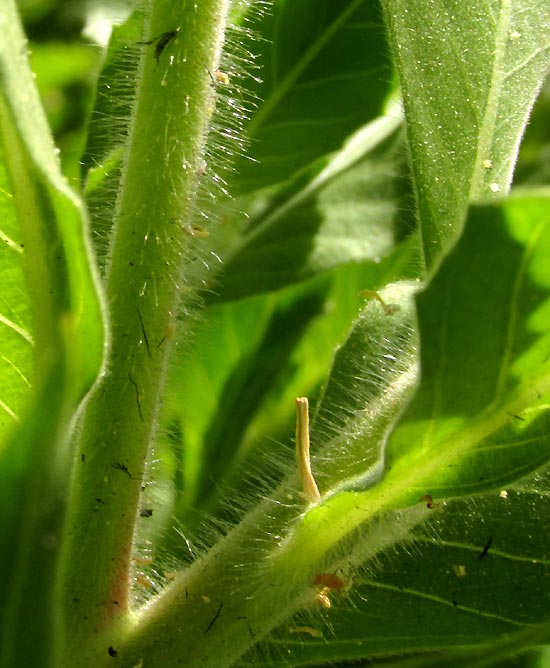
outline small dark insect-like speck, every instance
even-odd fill
[[[218,608],[213,618],[204,632],[205,634],[209,632],[214,625],[218,618],[223,608],[223,603],[221,603]]]
[[[151,40],[139,42],[139,44],[145,45],[149,45],[156,44],[154,54],[158,67],[160,57],[162,53],[168,44],[175,38],[179,31],[179,28],[164,32],[151,39]]]
[[[132,479],[132,476],[129,471],[126,465],[122,463],[117,462],[113,464],[110,465],[115,469],[121,471],[125,473]]]
[[[479,556],[479,559],[483,559],[487,554],[492,544],[493,540],[492,536],[490,536],[486,542]]]

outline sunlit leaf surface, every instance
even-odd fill
[[[427,268],[437,265],[443,253],[459,234],[465,219],[468,202],[493,200],[508,192],[519,146],[531,107],[550,67],[548,36],[550,29],[550,9],[547,1],[495,0],[487,3],[393,0],[383,0],[384,15],[401,80]]]

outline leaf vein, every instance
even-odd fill
[[[356,0],[344,9],[302,56],[295,66],[282,80],[279,86],[265,102],[248,126],[248,133],[250,137],[254,136],[257,129],[263,124],[265,120],[286,95],[295,83],[313,61],[323,48],[348,19],[360,6],[363,0]]]
[[[24,328],[18,325],[8,318],[0,314],[0,322],[8,327],[18,334],[30,344],[34,344],[34,341],[30,333]]]
[[[454,609],[458,608],[454,602],[435,595],[408,588],[391,585],[386,583],[382,583],[370,580],[364,582],[370,586],[375,588],[393,591],[419,598],[426,599]],[[460,605],[459,607],[460,611],[467,612],[483,618],[494,619],[519,627],[527,627],[531,625],[491,612]]]

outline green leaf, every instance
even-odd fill
[[[231,300],[276,289],[311,278],[345,264],[370,262],[374,265],[380,264],[380,285],[418,272],[417,239],[398,245],[415,225],[401,213],[410,207],[410,193],[403,175],[401,134],[394,134],[400,123],[399,115],[388,114],[367,125],[349,138],[340,150],[319,160],[269,198],[249,203],[249,226],[228,254],[214,294],[209,294],[208,301]]]
[[[415,388],[418,380],[417,343],[413,295],[420,285],[403,281],[387,286],[379,295],[385,305],[373,298],[356,320],[345,342],[336,352],[330,375],[313,422],[311,439],[319,444],[313,461],[321,488],[329,495],[340,489],[360,489],[371,485],[381,476],[383,469],[383,451],[387,437]]]
[[[293,457],[285,454],[293,437],[294,399],[300,395],[317,396],[332,358],[332,349],[347,337],[349,328],[364,304],[361,290],[379,280],[377,269],[368,264],[344,266],[322,277],[278,292],[212,306],[207,311],[208,316],[197,329],[191,349],[186,351],[172,371],[164,404],[161,434],[169,434],[169,442],[160,446],[167,477],[173,479],[178,490],[178,519],[188,528],[197,520],[196,514],[187,515],[190,507],[206,507],[196,496],[199,485],[209,494],[208,514],[216,514],[221,489],[228,487],[244,496],[254,492],[245,488],[256,485],[246,471],[265,468],[266,458]],[[168,454],[173,448],[177,454],[177,462]],[[382,309],[373,304],[374,312]]]
[[[235,182],[235,192],[245,193],[283,181],[320,157],[337,150],[351,133],[379,115],[392,88],[392,75],[383,34],[378,28],[381,20],[378,4],[361,0],[345,0],[335,3],[330,0],[282,0],[273,4],[273,14],[261,18],[258,29],[262,37],[260,42],[252,41],[248,47],[262,65],[260,78],[251,90],[261,102],[247,126],[247,133],[251,140],[249,159],[243,159],[236,165],[240,176]],[[258,170],[255,160],[265,168]]]
[[[547,490],[550,475],[548,470],[517,482],[506,490],[506,496],[494,491],[471,498],[442,500],[432,510],[432,517],[413,532],[412,542],[399,543],[374,561],[352,570],[348,591],[333,594],[333,608],[326,618],[318,618],[311,624],[325,637],[326,643],[302,633],[289,644],[292,666],[368,658],[402,668],[431,666],[478,665],[470,662],[460,664],[459,657],[479,660],[479,665],[490,665],[501,657],[520,652],[534,642],[548,639],[550,631],[547,620],[549,594],[545,582],[550,542],[543,528],[549,505]],[[270,653],[276,656],[276,643],[290,640],[289,630],[300,624],[299,619],[282,627]],[[396,657],[419,652],[429,656],[399,661]],[[501,643],[507,637],[505,653],[491,641]],[[455,655],[452,650],[469,648],[467,653]],[[278,666],[283,664],[275,660],[264,665]]]
[[[5,576],[1,599],[0,622],[3,632],[0,666],[20,664],[39,666],[56,665],[58,641],[55,577],[70,460],[66,448],[67,431],[77,406],[93,384],[102,364],[104,343],[103,314],[86,235],[86,220],[82,206],[64,182],[28,63],[25,41],[12,0],[6,1],[0,11],[2,38],[0,45],[0,137],[2,146],[0,174],[2,179],[4,251],[11,276],[2,303],[2,324],[8,333],[1,363],[7,378],[15,371],[24,385],[32,384],[32,392],[6,383],[2,400],[8,406],[17,406],[23,425],[11,433],[0,454],[0,483],[4,504],[0,522],[2,540],[14,549],[2,550],[0,565]],[[33,349],[29,347],[31,317]],[[21,339],[13,346],[13,332]],[[42,615],[32,614],[33,609],[41,609]]]
[[[5,166],[9,181],[14,210],[18,212],[20,235],[25,244],[25,268],[32,302],[36,343],[40,353],[38,374],[47,372],[50,364],[56,364],[61,354],[71,356],[70,389],[75,396],[82,396],[95,378],[103,357],[102,314],[96,291],[94,267],[90,257],[85,230],[85,216],[81,204],[68,187],[59,170],[59,165],[26,58],[25,42],[11,2],[0,15],[7,27],[0,54],[2,97],[1,116]],[[13,59],[13,53],[21,53],[20,59]]]
[[[401,80],[426,263],[429,270],[433,269],[451,244],[457,239],[463,226],[469,201],[480,202],[498,199],[509,190],[520,141],[529,113],[550,65],[548,38],[550,27],[550,9],[546,0],[527,2],[519,0],[492,1],[485,5],[473,1],[448,4],[437,0],[383,0],[384,15]]]
[[[30,308],[28,289],[24,272],[24,242],[17,217],[17,213],[0,144],[0,208],[2,249],[0,255],[0,270],[2,277],[2,294],[0,300],[0,318],[2,333],[0,337],[0,356],[2,372],[0,376],[0,406],[1,410],[0,429],[2,444],[7,436],[20,421],[21,413],[28,396],[34,371],[34,355],[32,314]]]
[[[371,324],[371,342],[354,344],[355,333],[337,356],[312,437],[332,437],[331,456],[324,462],[321,451],[313,466],[322,492],[329,481],[337,492],[306,513],[287,546],[294,551],[296,570],[301,547],[313,565],[323,552],[328,558],[322,572],[336,573],[349,584],[349,592],[331,594],[334,610],[327,619],[302,614],[284,624],[263,649],[277,667],[277,645],[283,642],[295,666],[331,661],[390,658],[414,652],[440,652],[452,647],[472,648],[471,659],[487,660],[486,650],[474,651],[504,635],[525,630],[524,646],[516,637],[515,651],[519,652],[534,637],[547,639],[548,629],[536,627],[547,619],[549,602],[546,575],[550,548],[545,523],[547,517],[550,450],[548,446],[550,280],[546,269],[550,255],[550,222],[547,197],[523,196],[500,205],[473,210],[463,237],[446,259],[429,287],[417,297],[421,342],[421,380],[417,391],[385,447],[384,430],[376,426],[390,404],[406,374],[399,325],[386,342],[378,336],[376,320]],[[357,351],[366,351],[371,373],[358,374]],[[326,636],[327,644],[303,630],[293,642],[291,629],[305,626]],[[385,356],[372,350],[376,342],[389,349]],[[371,393],[378,415],[360,393]],[[357,473],[349,468],[355,455]],[[427,658],[426,666],[440,664]]]
[[[434,495],[463,494],[498,487],[540,466],[548,459],[548,418],[546,406],[550,390],[549,350],[550,286],[547,269],[550,252],[550,223],[547,198],[516,197],[499,207],[475,209],[463,238],[428,289],[420,295],[418,302],[422,350],[422,383],[418,393],[392,438],[387,453],[390,474],[404,489],[410,476],[408,499],[427,492]]]

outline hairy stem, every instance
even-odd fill
[[[214,94],[210,73],[218,66],[228,7],[226,0],[153,0],[142,47],[143,53],[117,210],[106,286],[111,326],[111,353],[106,375],[87,408],[81,426],[64,556],[63,595],[66,617],[68,653],[82,656],[81,643],[103,632],[122,633],[129,620],[131,549],[146,461],[155,432],[156,421],[184,275],[184,256],[187,244],[185,227],[191,217]]]

